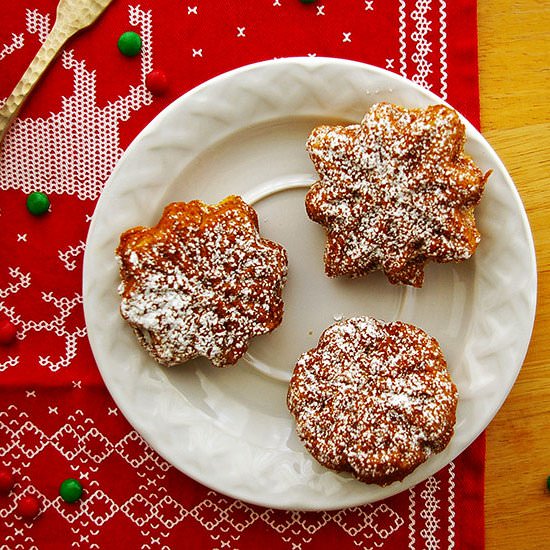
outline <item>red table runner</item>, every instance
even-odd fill
[[[0,155],[0,232],[3,252],[0,264],[0,317],[11,321],[18,330],[16,342],[0,347],[0,464],[12,472],[16,483],[9,493],[0,496],[0,548],[257,548],[262,546],[292,550],[322,548],[483,548],[483,503],[484,440],[483,435],[447,468],[410,490],[382,502],[333,512],[302,512],[265,509],[218,494],[187,478],[157,455],[128,424],[106,391],[88,345],[82,309],[81,274],[85,238],[96,200],[123,151],[144,125],[179,95],[211,77],[244,64],[277,57],[309,55],[340,57],[371,63],[408,77],[447,100],[475,124],[479,123],[476,36],[476,5],[474,0],[322,0],[308,4],[293,0],[259,0],[254,2],[201,0],[115,0],[96,24],[70,41],[40,82],[5,138]],[[6,99],[55,21],[56,0],[8,0],[2,4],[3,23],[0,29],[0,97]],[[122,31],[137,31],[144,41],[140,56],[122,57],[115,44]],[[38,190],[49,194],[52,210],[41,218],[30,215],[25,206],[26,194]],[[84,497],[74,504],[65,503],[58,494],[59,483],[70,476],[83,481]],[[153,69],[162,69],[169,79],[168,93],[155,98],[144,85],[144,76]],[[17,512],[18,503],[29,494],[39,498],[42,513],[33,520],[23,519]]]

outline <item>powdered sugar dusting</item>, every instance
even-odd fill
[[[436,341],[420,329],[402,322],[387,323],[366,317],[356,317],[334,324],[323,333],[317,347],[303,354],[295,366],[288,393],[288,406],[296,421],[298,435],[315,458],[326,467],[341,471],[351,471],[362,481],[384,485],[402,479],[428,458],[431,453],[443,450],[453,434],[457,399],[457,391],[447,371],[445,359]]]
[[[307,193],[306,206],[309,217],[327,228],[328,239],[325,255],[326,272],[330,276],[347,275],[360,276],[381,268],[391,281],[421,286],[423,279],[423,268],[426,261],[453,262],[471,257],[480,239],[472,210],[480,200],[488,174],[484,175],[471,159],[464,154],[465,128],[455,111],[442,105],[432,106],[422,109],[407,109],[390,104],[380,103],[373,106],[359,125],[317,127],[310,135],[306,146],[321,179]]]
[[[214,207],[195,200],[190,203],[174,203],[167,206],[158,225],[153,228],[134,228],[123,234],[117,252],[121,267],[121,314],[131,324],[143,345],[161,364],[170,365],[184,362],[197,356],[207,357],[218,367],[234,364],[246,351],[250,337],[271,331],[281,323],[283,311],[282,291],[287,275],[287,259],[285,250],[279,244],[260,238],[256,213],[239,197],[229,197]]]

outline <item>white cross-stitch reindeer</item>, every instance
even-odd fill
[[[46,193],[64,193],[77,196],[81,199],[96,199],[100,193],[122,152],[119,141],[119,122],[128,120],[131,112],[152,102],[152,95],[145,87],[145,77],[152,69],[152,44],[151,11],[143,11],[138,7],[129,7],[129,23],[138,28],[143,44],[140,56],[141,64],[141,76],[139,84],[130,86],[127,95],[101,106],[96,103],[96,74],[94,70],[87,70],[85,60],[76,60],[73,49],[62,52],[62,67],[73,72],[73,93],[68,97],[63,97],[60,111],[40,119],[24,118],[16,119],[5,137],[0,154],[0,189],[20,189],[27,193],[39,189]],[[28,10],[26,21],[27,33],[38,34],[39,41],[43,43],[50,29],[49,16],[40,14],[37,10]],[[0,60],[23,46],[23,35],[13,34],[11,43],[0,47]]]
[[[62,67],[73,72],[73,94],[63,98],[60,111],[39,119],[25,118],[16,119],[5,137],[0,154],[0,189],[20,189],[26,193],[39,189],[47,193],[63,193],[77,196],[80,200],[97,199],[122,152],[119,141],[119,122],[128,120],[130,113],[152,102],[152,96],[145,86],[145,77],[152,69],[152,44],[151,12],[142,10],[138,7],[129,7],[129,23],[138,28],[143,43],[140,58],[140,83],[130,86],[127,95],[101,106],[96,102],[96,73],[86,68],[85,60],[76,60],[73,49],[62,52]],[[29,287],[31,283],[31,273],[24,273],[17,267],[2,266],[13,280],[6,288],[0,289],[0,311],[17,326],[19,339],[24,339],[29,332],[47,331],[55,334],[65,341],[65,355],[53,361],[49,356],[39,356],[39,363],[53,372],[69,365],[76,355],[78,339],[84,337],[86,332],[84,327],[67,330],[66,321],[82,302],[82,297],[76,293],[71,297],[56,297],[50,292],[42,292],[42,300],[53,303],[58,312],[51,320],[26,320],[19,315],[14,307],[8,307],[4,299]],[[36,34],[42,44],[50,30],[49,15],[40,14],[37,10],[28,10],[26,16],[26,29],[29,34]],[[84,244],[81,240],[76,246],[68,246],[67,250],[58,252],[58,257],[69,272],[76,268],[75,258],[84,250]],[[0,61],[24,45],[24,34],[12,34],[11,42],[0,47]],[[0,372],[19,364],[19,356],[8,356],[7,360],[0,363]]]

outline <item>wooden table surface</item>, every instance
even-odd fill
[[[513,390],[487,431],[486,486],[486,549],[493,550],[508,548],[521,550],[550,548],[550,493],[546,488],[546,480],[550,473],[550,222],[547,212],[550,201],[550,5],[546,0],[478,0],[479,58],[482,132],[500,156],[514,180],[526,208],[534,238],[538,265],[538,303],[534,330],[528,354]]]

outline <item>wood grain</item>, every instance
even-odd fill
[[[550,516],[550,494],[546,489],[546,479],[550,474],[550,331],[550,225],[547,211],[550,204],[550,65],[550,4],[542,0],[478,0],[479,60],[482,131],[506,165],[519,191],[529,218],[536,248],[538,271],[538,304],[534,330],[528,354],[513,390],[487,431],[486,490],[486,550],[509,548],[526,550],[550,547],[548,532]]]

